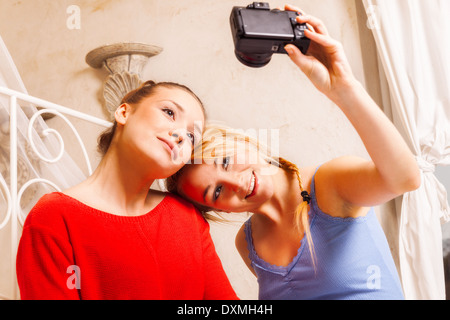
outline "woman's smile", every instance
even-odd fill
[[[252,171],[250,183],[249,190],[248,188],[247,194],[245,198],[246,199],[247,199],[255,195],[257,191],[259,184],[258,185],[258,180],[254,171]]]

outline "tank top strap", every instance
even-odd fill
[[[315,170],[313,177],[312,177],[310,189],[311,190],[310,194],[311,198],[311,201],[309,213],[310,218],[317,212],[321,212],[320,208],[319,208],[316,196],[315,183],[316,185],[315,180],[318,169],[319,171],[320,166],[318,166]]]
[[[246,244],[247,242],[247,248],[249,253],[249,257],[250,261],[254,262],[256,255],[256,253],[254,249],[252,237],[251,224],[251,218],[249,218],[245,223],[244,229]]]
[[[314,194],[315,194],[315,177],[317,173],[318,169],[319,171],[320,166],[318,166],[315,170],[314,174],[311,181],[311,193]]]

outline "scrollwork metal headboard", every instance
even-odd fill
[[[60,160],[64,152],[64,143],[62,137],[56,130],[50,128],[46,128],[41,132],[42,136],[46,136],[52,134],[56,137],[60,145],[58,156],[51,158],[40,153],[33,140],[33,126],[36,120],[40,118],[43,114],[52,114],[63,119],[66,124],[70,127],[82,149],[83,155],[86,162],[89,174],[93,173],[88,154],[81,138],[76,129],[66,116],[74,117],[105,128],[110,127],[112,123],[72,109],[37,98],[5,87],[0,86],[0,94],[9,97],[9,172],[9,187],[4,179],[0,179],[0,192],[2,192],[6,201],[6,214],[0,224],[0,231],[11,222],[11,269],[15,276],[15,262],[19,239],[18,228],[18,223],[23,224],[26,217],[22,212],[21,207],[21,199],[27,189],[31,186],[37,184],[46,184],[52,187],[56,190],[60,191],[59,186],[54,182],[44,178],[40,177],[35,178],[24,181],[20,189],[18,189],[18,164],[19,160],[18,155],[18,127],[17,110],[21,107],[18,101],[21,101],[39,106],[41,109],[33,114],[28,123],[28,141],[34,156],[43,161],[49,163],[54,163]],[[12,278],[13,298],[17,298],[16,279],[14,275]],[[0,298],[11,298],[0,293]]]

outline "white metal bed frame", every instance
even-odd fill
[[[64,153],[64,143],[62,137],[56,130],[49,128],[44,131],[44,134],[54,133],[61,145],[60,153],[53,159],[46,158],[39,153],[33,142],[31,136],[33,125],[37,118],[46,113],[51,113],[63,119],[69,126],[75,135],[81,147],[87,166],[89,174],[92,174],[92,169],[86,149],[77,131],[70,121],[64,116],[66,115],[80,119],[106,128],[110,127],[112,123],[99,118],[44,100],[1,86],[0,87],[0,94],[5,95],[9,97],[10,122],[10,184],[9,186],[0,179],[0,193],[2,190],[7,202],[7,209],[5,218],[0,223],[0,231],[11,221],[11,270],[15,275],[16,261],[16,257],[19,240],[18,229],[18,221],[23,225],[25,218],[20,212],[20,200],[25,190],[31,185],[35,183],[44,183],[49,185],[60,191],[58,186],[53,182],[46,179],[37,178],[27,181],[18,191],[18,151],[17,110],[21,107],[18,101],[27,102],[43,108],[35,113],[29,121],[28,130],[28,136],[31,147],[37,156],[43,161],[54,163],[60,160]],[[16,276],[11,278],[13,291],[13,299],[17,298],[17,291]],[[0,293],[0,299],[12,299],[5,296]]]

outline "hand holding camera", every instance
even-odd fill
[[[331,38],[323,22],[315,17],[301,13],[300,9],[289,5],[285,5],[285,11],[276,10],[270,10],[267,3],[256,2],[246,8],[240,7],[234,7],[230,17],[230,21],[237,59],[248,67],[263,67],[270,62],[273,53],[287,53],[293,62],[300,68],[316,87],[320,91],[333,100],[337,99],[341,89],[353,85],[355,80],[341,43]]]
[[[257,68],[265,66],[270,62],[271,58],[274,53],[286,53],[284,47],[288,44],[293,44],[306,54],[309,46],[310,40],[305,37],[304,30],[307,28],[305,24],[301,24],[296,21],[296,17],[299,15],[298,11],[282,11],[277,9],[271,10],[268,3],[262,2],[256,2],[246,7],[233,7],[230,17],[230,22],[235,48],[235,53],[238,60],[247,66]]]
[[[316,87],[320,91],[333,100],[337,99],[337,95],[345,88],[354,85],[356,81],[354,77],[343,48],[342,44],[330,37],[326,27],[321,20],[315,17],[307,15],[302,15],[296,18],[299,23],[307,23],[312,30],[308,29],[305,30],[305,36],[311,40],[311,44],[308,51],[308,55],[302,54],[296,47],[289,44],[285,48],[293,62],[300,68]],[[286,10],[298,10],[300,9],[290,6],[286,6]]]

